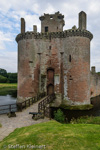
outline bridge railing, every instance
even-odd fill
[[[55,98],[55,94],[51,94],[53,95],[49,95],[42,100],[38,105],[38,112],[41,113],[41,112],[44,113],[44,116],[50,117],[50,107],[47,106],[47,104],[50,104]]]
[[[15,104],[9,104],[7,105],[0,105],[0,114],[6,114],[10,112],[16,112],[17,110],[17,105]]]
[[[34,97],[28,99],[20,103],[17,103],[17,105],[18,111],[22,111],[22,109],[29,107],[29,106],[38,101],[46,95],[46,93],[42,93]]]
[[[29,107],[29,106],[38,101],[46,95],[45,93],[42,93],[34,97],[28,99],[20,103],[10,104],[4,105],[0,105],[0,114],[6,114],[10,112],[14,112],[21,111],[25,108]]]

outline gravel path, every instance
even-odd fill
[[[31,125],[43,122],[46,122],[50,120],[48,118],[40,119],[36,121],[32,119],[32,115],[28,113],[31,112],[38,112],[38,104],[40,101],[36,103],[26,109],[23,110],[23,112],[16,112],[16,117],[7,118],[9,117],[5,114],[4,115],[0,115],[0,122],[2,125],[2,127],[0,129],[0,141],[2,140],[17,128],[18,128]]]

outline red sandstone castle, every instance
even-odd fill
[[[21,18],[21,33],[17,35],[16,40],[18,44],[18,101],[22,101],[27,98],[33,97],[39,93],[46,92],[47,95],[54,93],[56,94],[56,98],[54,102],[54,105],[58,106],[62,103],[70,105],[77,105],[90,104],[90,98],[100,94],[100,77],[95,73],[95,69],[93,66],[90,73],[90,42],[94,36],[86,29],[86,13],[82,11],[79,14],[79,27],[73,26],[72,29],[66,30],[63,31],[64,21],[64,16],[58,12],[54,14],[45,14],[39,18],[41,22],[41,33],[37,33],[37,27],[35,24],[33,27],[33,31],[29,32],[25,32],[25,22],[23,18]]]

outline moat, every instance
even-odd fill
[[[5,109],[9,107],[10,106],[2,106],[4,105],[15,104],[16,106],[17,96],[17,91],[12,91],[14,92],[11,92],[6,95],[0,95],[0,110],[0,114],[7,113],[10,111],[8,110],[1,110],[1,109]]]
[[[92,116],[90,115],[95,116],[100,116],[100,95],[96,97],[91,99],[91,104],[95,105],[94,106],[92,109],[88,110],[68,110],[62,109],[62,111],[63,111],[65,115],[69,122],[72,118],[77,118],[83,116]],[[5,95],[1,95],[0,98],[0,107],[1,105],[0,109],[0,114],[7,113],[9,112],[9,106],[10,104],[15,104],[14,107],[16,106],[17,96],[17,91],[12,91],[14,92],[9,91],[11,92]],[[52,108],[52,115],[51,113],[52,118],[54,117],[53,114],[54,111],[58,109],[59,108]],[[8,110],[2,111],[1,109],[6,109],[4,108],[8,108]],[[12,108],[13,111],[15,111],[17,110]],[[3,105],[8,105],[8,106],[1,106]]]
[[[0,96],[0,105],[5,105],[12,104],[16,103],[16,97],[14,97],[11,95],[7,94],[6,96]]]

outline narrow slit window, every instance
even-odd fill
[[[49,50],[51,50],[51,46],[49,46]]]
[[[71,75],[70,74],[69,80],[73,80]]]
[[[29,63],[33,63],[33,61],[29,61]]]
[[[69,62],[71,62],[71,55],[69,55]]]

